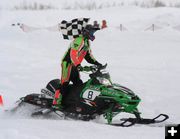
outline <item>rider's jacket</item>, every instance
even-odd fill
[[[87,39],[82,36],[81,36],[77,38],[70,44],[70,46],[68,50],[65,54],[62,60],[63,61],[65,61],[74,65],[75,66],[79,65],[83,61],[84,57],[85,59],[88,63],[94,64],[98,64],[97,60],[93,57],[90,47],[90,43],[88,39]]]

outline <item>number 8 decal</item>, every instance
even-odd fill
[[[93,93],[93,91],[89,91],[88,95],[88,99],[92,99]]]
[[[98,96],[100,95],[100,91],[93,90],[87,89],[83,94],[83,96],[82,96],[84,99],[93,100]]]

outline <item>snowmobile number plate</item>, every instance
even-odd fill
[[[93,100],[98,96],[99,96],[101,92],[99,91],[88,89],[83,93],[83,96],[82,96],[84,99]]]

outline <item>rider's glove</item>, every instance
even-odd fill
[[[103,66],[102,64],[96,61],[94,64],[98,67],[99,67],[99,68]]]
[[[78,66],[77,64],[77,70],[79,71],[83,71],[83,67],[79,64]]]

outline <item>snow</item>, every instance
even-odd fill
[[[155,8],[147,9],[129,6],[119,8],[117,7],[91,11],[81,10],[60,10],[38,11],[14,11],[0,10],[0,94],[3,98],[4,102],[4,107],[0,106],[0,139],[49,139],[56,138],[60,139],[85,138],[90,139],[95,138],[114,139],[122,137],[125,139],[137,139],[144,138],[148,139],[152,138],[163,139],[165,135],[164,124],[180,123],[180,112],[178,108],[180,105],[179,97],[180,87],[179,88],[180,76],[180,58],[179,54],[180,50],[180,31],[173,27],[179,26],[180,10],[177,8]],[[63,40],[60,32],[51,32],[45,29],[25,33],[18,26],[11,26],[12,23],[22,23],[36,27],[48,27],[58,24],[62,19],[69,20],[78,17],[90,17],[92,23],[94,19],[99,21],[106,19],[108,23],[108,28],[100,31],[96,33],[96,39],[92,44],[92,50],[96,59],[102,63],[108,63],[108,70],[110,73],[113,81],[121,84],[133,90],[142,100],[139,106],[140,111],[144,117],[153,117],[161,113],[166,113],[171,117],[168,121],[156,126],[150,126],[138,125],[127,128],[115,127],[93,122],[72,121],[52,119],[34,119],[25,114],[20,113],[16,115],[11,116],[3,111],[13,106],[15,101],[19,98],[27,94],[40,92],[40,89],[45,87],[46,83],[52,79],[60,77],[60,65],[61,59],[68,47],[70,42]],[[154,31],[144,31],[153,24],[161,28]],[[121,32],[119,28],[120,24],[126,27],[127,31]],[[88,79],[87,75],[81,74],[84,80]],[[83,65],[88,64],[84,61]]]
[[[138,137],[138,138],[142,138],[148,135],[152,136],[156,139],[159,139],[158,135],[160,134],[163,139],[164,133],[164,132],[163,128],[159,128],[157,127],[153,128],[149,127],[137,127],[127,128],[111,127],[107,125],[106,126],[97,124],[95,123],[88,122],[70,121],[60,121],[50,120],[52,121],[46,120],[37,120],[23,119],[17,120],[8,120],[2,121],[0,127],[1,131],[0,138],[3,139],[12,139],[10,138],[17,139],[42,139],[46,138],[51,139],[55,138],[62,139],[66,138],[67,139],[72,139],[85,138],[89,139],[96,138],[115,139],[121,137],[125,139],[132,139]]]

